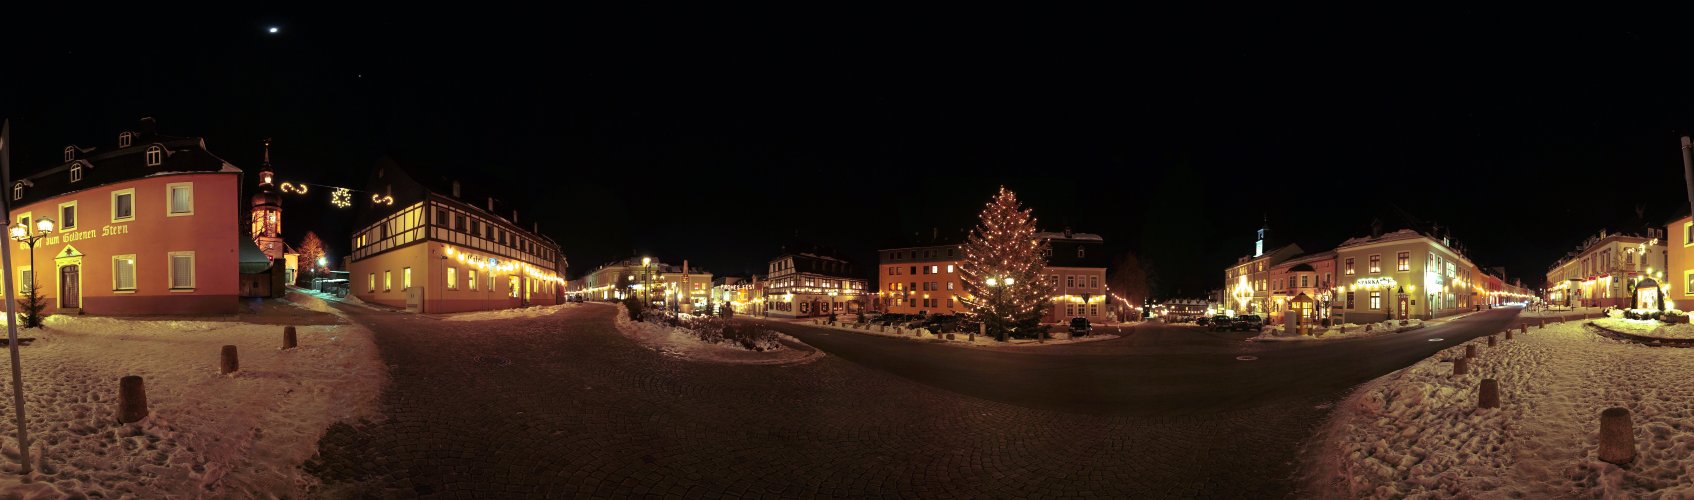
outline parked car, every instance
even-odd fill
[[[1233,319],[1226,315],[1216,315],[1211,318],[1209,324],[1209,330],[1227,330],[1233,327]]]
[[[1088,319],[1083,317],[1075,317],[1070,320],[1069,327],[1069,331],[1072,337],[1085,336],[1091,335],[1092,329]]]
[[[1204,326],[1208,324],[1211,318],[1202,316],[1196,319],[1195,322],[1197,325]]]
[[[1264,325],[1263,319],[1259,316],[1250,314],[1237,317],[1233,323],[1231,330],[1238,331],[1252,331],[1256,332],[1261,331]]]

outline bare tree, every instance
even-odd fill
[[[1121,307],[1126,311],[1133,311],[1134,307],[1145,303],[1152,295],[1154,282],[1154,278],[1146,263],[1132,252],[1126,252],[1115,258],[1107,281],[1111,293],[1125,302]]]

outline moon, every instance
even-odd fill
[[[268,28],[268,33],[275,34],[279,32],[279,27],[278,27],[273,26]]]

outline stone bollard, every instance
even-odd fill
[[[1500,402],[1498,384],[1495,379],[1483,379],[1479,387],[1478,396],[1478,408],[1482,409],[1499,408]]]
[[[1506,339],[1508,341],[1513,339],[1513,331],[1509,329],[1507,329],[1504,333],[1505,337],[1505,341]]]
[[[226,345],[222,347],[221,353],[220,374],[228,374],[238,371],[239,365],[236,345]]]
[[[1598,458],[1603,461],[1617,465],[1623,466],[1632,462],[1636,455],[1636,451],[1631,414],[1627,408],[1613,407],[1605,410],[1601,413],[1600,438],[1600,443],[1598,451]]]
[[[969,339],[973,343],[976,335],[981,335],[986,336],[986,323],[979,323],[979,328],[978,332],[971,335]]]
[[[120,386],[118,420],[122,423],[129,423],[138,421],[148,416],[149,412],[145,391],[143,378],[139,376],[132,376],[121,377]]]
[[[1488,338],[1488,347],[1495,347],[1497,344],[1497,337],[1491,334]]]
[[[1521,326],[1520,331],[1522,333],[1527,334],[1528,329],[1528,325],[1526,324]]]
[[[1538,329],[1544,329],[1546,325],[1546,321],[1545,319],[1541,319],[1539,323]]]
[[[1468,374],[1468,358],[1462,357],[1458,357],[1453,360],[1453,375],[1458,376]]]
[[[1476,345],[1472,344],[1467,344],[1465,347],[1465,358],[1476,358]]]
[[[297,347],[297,339],[296,328],[293,326],[285,326],[283,333],[283,349],[291,349]]]

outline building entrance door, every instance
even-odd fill
[[[61,287],[59,308],[74,309],[80,308],[79,271],[79,266],[75,265],[68,265],[60,268],[61,274],[60,281]]]

